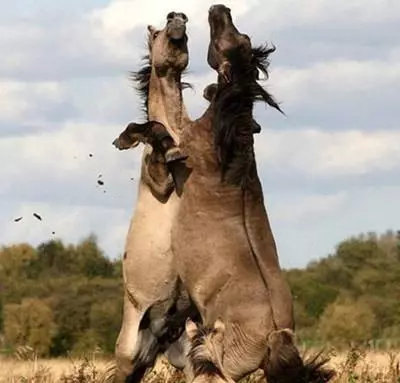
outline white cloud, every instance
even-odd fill
[[[42,134],[40,132],[26,136],[8,136],[0,139],[0,161],[2,165],[0,171],[0,179],[8,181],[0,183],[0,194],[6,195],[10,198],[18,196],[25,201],[35,202],[48,199],[59,202],[68,200],[69,195],[71,204],[92,204],[113,203],[120,206],[122,202],[118,200],[118,194],[123,198],[132,198],[125,186],[130,184],[130,177],[137,177],[139,170],[140,149],[120,152],[112,146],[112,142],[122,129],[117,126],[76,123],[69,123],[64,125],[59,125],[56,130]],[[103,175],[105,187],[109,193],[105,201],[96,189],[96,181],[99,174]]]
[[[44,117],[43,113],[61,104],[65,101],[65,94],[60,83],[54,82],[49,82],[29,83],[18,81],[0,81],[0,97],[2,101],[0,104],[0,121],[27,122],[38,122],[31,119],[37,120]]]
[[[299,106],[305,103],[315,103],[328,102],[329,99],[342,99],[351,95],[358,94],[362,97],[367,92],[373,92],[377,89],[383,89],[387,87],[400,86],[400,63],[397,61],[365,61],[343,60],[344,59],[327,62],[320,62],[304,68],[272,67],[270,84],[279,92],[279,98],[284,99],[286,104]]]
[[[98,234],[100,244],[110,256],[115,256],[121,253],[137,193],[139,174],[139,166],[141,147],[135,150],[120,152],[110,144],[122,129],[117,126],[76,123],[59,124],[56,130],[43,134],[39,133],[22,136],[9,136],[0,138],[0,179],[7,181],[0,183],[1,208],[0,227],[1,244],[25,241],[34,244],[53,238],[52,232],[67,242],[75,242],[92,233]],[[43,217],[43,221],[38,221],[32,215],[35,211]],[[14,224],[13,219],[20,216],[24,217],[22,221]],[[104,183],[103,187],[97,184],[100,174]]]
[[[201,26],[205,33],[208,29],[207,19],[208,15],[208,8],[215,3],[213,0],[196,0],[192,1],[182,0],[174,0],[155,3],[150,1],[145,2],[138,0],[120,0],[113,1],[107,6],[102,9],[98,9],[92,12],[90,19],[93,23],[101,27],[108,36],[119,36],[131,31],[138,26],[144,26],[148,24],[156,24],[164,25],[166,16],[171,11],[176,11],[183,12],[188,16],[190,25]],[[223,3],[233,8],[233,16],[238,17],[250,10],[254,6],[259,3],[259,0],[250,0],[245,2],[238,0],[228,0]]]
[[[283,201],[277,202],[274,208],[275,222],[288,223],[292,224],[302,222],[306,219],[309,223],[317,219],[325,218],[331,214],[335,213],[345,205],[346,201],[347,195],[344,191],[333,194],[322,195],[320,194],[311,194],[295,195],[290,199]]]
[[[305,193],[298,194],[290,190],[267,195],[267,205],[272,227],[276,240],[281,263],[285,267],[302,267],[311,260],[321,258],[333,253],[336,245],[345,239],[359,234],[374,231],[380,234],[391,228],[395,230],[398,226],[398,217],[400,213],[400,204],[396,203],[400,190],[400,186],[390,187],[382,187],[378,185],[368,188],[363,187],[332,194],[312,194],[310,199]],[[298,219],[292,219],[290,215],[291,210],[297,215]],[[297,213],[302,210],[296,204],[304,205],[304,210],[302,214]],[[322,208],[316,211],[314,203]],[[286,215],[281,219],[280,214]],[[325,211],[323,206],[327,204]]]
[[[329,24],[334,28],[341,26],[352,26],[362,23],[372,23],[387,22],[399,20],[400,10],[400,3],[395,0],[368,0],[368,2],[361,0],[333,1],[327,0],[299,0],[293,1],[272,0],[261,3],[260,7],[256,7],[251,13],[253,23],[260,25],[265,25],[270,31],[279,29],[310,25],[314,27]]]
[[[45,21],[39,19],[30,19],[24,22],[8,23],[0,28],[0,51],[4,57],[0,62],[0,77],[18,79],[39,80],[103,76],[113,74],[121,74],[121,70],[140,60],[143,44],[145,31],[143,27],[143,34],[125,35],[118,39],[110,31],[101,29],[92,19],[89,14],[82,14],[79,18],[68,20],[61,19],[57,22]]]
[[[275,169],[282,172],[289,172],[293,171],[324,178],[346,175],[358,175],[400,169],[400,131],[383,131],[365,132],[357,130],[326,132],[316,129],[299,130],[265,131],[262,136],[256,139],[257,154],[262,162]]]
[[[178,11],[183,12],[189,17],[188,29],[189,39],[193,33],[208,38],[208,8],[215,3],[213,0],[197,0],[193,1],[181,0],[163,1],[156,4],[150,1],[132,0],[119,0],[111,2],[104,8],[96,9],[86,17],[97,40],[102,41],[108,52],[111,56],[119,60],[124,60],[137,61],[137,57],[140,56],[140,46],[136,46],[133,52],[132,41],[132,32],[136,29],[141,28],[143,38],[143,42],[147,31],[146,26],[150,24],[160,28],[165,26],[166,15],[171,11]],[[249,11],[252,7],[259,3],[259,0],[249,0],[245,2],[238,0],[227,0],[224,5],[231,6],[234,10],[233,15],[235,19]],[[189,49],[194,49],[192,44]]]

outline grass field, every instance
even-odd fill
[[[112,382],[113,364],[111,360],[98,359],[93,357],[78,360],[68,359],[55,359],[43,360],[33,357],[27,360],[21,360],[19,356],[11,358],[0,358],[0,382],[31,383],[51,383],[55,382],[74,383],[97,383]],[[335,369],[338,373],[333,383],[354,383],[358,382],[365,383],[400,383],[400,352],[365,352],[357,350],[353,350],[346,353],[341,353],[337,355],[332,355],[329,365]],[[155,371],[149,373],[144,383],[173,383],[184,382],[182,376],[167,365],[163,360],[159,360]],[[266,382],[259,373],[245,379],[246,383]]]

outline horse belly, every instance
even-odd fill
[[[167,299],[174,288],[176,283],[176,273],[172,267],[171,238],[171,226],[176,213],[179,201],[177,195],[173,193],[167,203],[159,203],[147,188],[143,187],[140,191],[136,209],[128,232],[125,249],[123,264],[125,286],[138,302],[145,305],[147,301],[152,304],[155,300]]]
[[[180,205],[182,213],[178,216],[172,232],[172,240],[175,263],[177,272],[204,316],[207,311],[213,311],[212,306],[220,304],[226,291],[232,288],[241,290],[240,284],[250,284],[254,287],[261,282],[260,275],[251,252],[244,227],[242,215],[239,208],[236,212],[235,209],[228,210],[228,214],[214,214],[205,207],[197,206],[196,210],[189,211]],[[232,281],[236,281],[233,286]],[[265,293],[265,288],[261,287]]]

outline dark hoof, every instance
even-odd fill
[[[183,153],[181,152],[179,148],[175,147],[171,148],[165,153],[165,159],[167,163],[169,163],[180,160],[186,159],[188,157]]]

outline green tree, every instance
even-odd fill
[[[1,296],[0,297],[0,335],[3,331],[3,320],[4,322],[3,313],[3,300]]]
[[[372,339],[375,325],[375,315],[368,305],[361,301],[353,301],[348,299],[343,301],[336,301],[328,306],[321,317],[319,324],[319,330],[323,339],[334,342],[352,341],[359,342]]]
[[[74,261],[73,246],[66,248],[60,240],[51,240],[41,244],[37,248],[37,256],[31,262],[29,266],[29,277],[32,278],[37,279],[41,277],[57,277],[61,275],[67,275],[71,273],[75,263]]]
[[[400,260],[400,230],[398,230],[396,235],[397,243],[396,247],[397,253],[397,258],[399,262]]]
[[[89,277],[103,276],[104,277],[111,277],[113,273],[113,264],[105,257],[103,253],[99,248],[97,244],[97,240],[95,236],[91,235],[78,244],[75,249],[75,255],[78,268],[79,272]]]
[[[56,326],[54,322],[52,309],[43,301],[33,298],[26,298],[19,304],[9,304],[5,306],[4,330],[6,339],[12,346],[24,345],[32,346],[39,355],[48,355],[54,334],[56,330]]]
[[[89,329],[84,332],[81,335],[77,340],[77,341],[73,346],[72,351],[71,349],[73,355],[81,357],[96,352],[99,348],[102,352],[103,350],[101,346],[102,342],[100,335],[93,329]]]
[[[55,319],[58,326],[58,331],[53,341],[51,351],[52,355],[58,356],[63,355],[72,350],[74,346],[85,331],[90,328],[90,310],[94,297],[80,292],[79,286],[75,286],[71,285],[69,290],[60,293],[60,295],[54,298],[54,305]],[[75,281],[76,284],[83,284],[83,281],[79,282]]]
[[[338,289],[320,281],[315,277],[313,273],[306,273],[302,270],[294,270],[287,273],[288,280],[291,288],[293,297],[295,301],[302,305],[306,313],[310,318],[317,319],[322,313],[327,305],[335,300],[338,294]]]
[[[27,277],[27,272],[29,268],[30,262],[37,257],[36,250],[31,246],[27,244],[20,244],[18,245],[14,245],[7,247],[2,247],[0,250],[0,280],[3,288],[5,284],[6,284],[17,279]]]
[[[121,321],[122,294],[122,260],[110,261],[101,251],[94,236],[90,236],[76,245],[68,245],[56,240],[46,242],[35,248],[26,244],[22,244],[0,248],[0,331],[8,333],[8,346],[14,347],[19,344],[35,344],[43,338],[51,340],[50,355],[55,356],[64,355],[71,351],[77,352],[92,351],[99,346],[106,352],[112,352]],[[296,329],[302,340],[311,344],[320,339],[319,332],[325,338],[342,344],[352,340],[398,337],[400,317],[400,236],[391,230],[381,235],[370,233],[347,239],[339,243],[334,253],[325,258],[311,263],[304,269],[293,269],[285,272],[293,294],[296,324]],[[41,327],[39,318],[52,318],[46,331]],[[46,310],[39,311],[43,304],[53,312],[46,316]],[[32,300],[41,302],[30,306],[25,302]],[[39,331],[28,331],[29,323]],[[53,336],[46,335],[49,327]],[[57,329],[54,335],[54,323]],[[37,316],[32,315],[38,310]]]
[[[100,341],[99,345],[104,351],[113,352],[115,346],[115,342],[121,325],[121,307],[120,302],[113,300],[108,300],[101,303],[96,303],[92,305],[90,313],[90,320],[91,328],[99,335]]]

